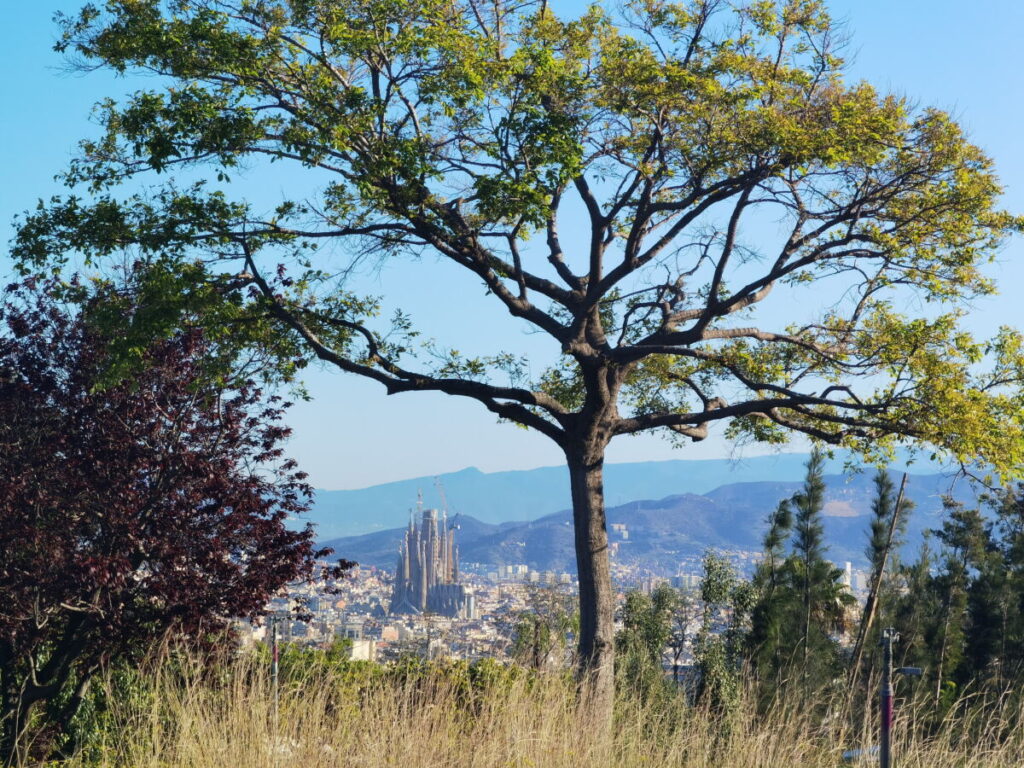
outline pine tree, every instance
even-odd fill
[[[943,570],[938,577],[943,597],[941,612],[941,626],[937,637],[938,647],[935,676],[935,702],[941,704],[944,687],[954,690],[957,682],[963,682],[965,676],[959,669],[966,649],[968,593],[971,570],[981,562],[990,536],[979,510],[968,508],[951,500],[946,500],[947,519],[936,535],[944,546]]]
[[[829,634],[842,625],[846,606],[852,602],[852,596],[844,590],[840,580],[841,571],[825,558],[824,529],[822,518],[825,496],[825,485],[823,477],[824,453],[814,449],[808,462],[803,489],[794,495],[792,502],[795,509],[792,563],[801,605],[801,628],[797,646],[801,651],[803,680],[805,688],[823,682],[838,667],[838,647]]]
[[[865,551],[865,555],[870,565],[873,574],[877,573],[881,567],[883,558],[887,556],[896,556],[904,542],[909,518],[906,513],[912,509],[913,503],[906,499],[901,500],[900,509],[891,540],[889,536],[889,530],[892,526],[893,515],[896,509],[896,497],[892,480],[888,470],[879,469],[875,477],[876,495],[871,506],[872,514],[869,544]]]
[[[821,574],[818,564],[822,561],[824,549],[823,538],[824,529],[821,514],[824,505],[823,456],[819,451],[814,451],[807,465],[807,472],[803,490],[794,495],[793,502],[796,508],[794,546],[795,561],[800,567],[800,584],[803,609],[803,626],[800,642],[802,648],[805,673],[808,664],[813,590],[816,581]]]
[[[899,593],[891,610],[892,624],[900,633],[900,665],[921,667],[926,670],[933,670],[936,645],[933,639],[939,635],[938,626],[942,601],[937,579],[933,571],[936,565],[935,557],[931,544],[931,532],[926,532],[915,561],[899,568],[895,592]]]
[[[1005,576],[1003,629],[999,647],[1000,673],[1006,686],[1016,684],[1019,690],[1024,679],[1024,487],[1019,486],[1007,490],[998,496],[996,503],[997,526]]]
[[[768,528],[763,541],[764,557],[754,573],[753,584],[757,598],[752,613],[750,634],[747,639],[747,652],[753,668],[767,694],[772,694],[781,687],[786,659],[783,653],[784,646],[791,643],[794,596],[789,582],[785,546],[793,527],[793,517],[790,499],[784,499],[768,517]]]
[[[816,449],[811,455],[803,488],[771,515],[765,541],[765,558],[755,575],[756,600],[752,613],[752,625],[747,644],[747,651],[764,687],[763,696],[769,697],[790,678],[794,663],[799,661],[799,677],[807,690],[827,684],[839,671],[838,645],[830,635],[843,626],[846,608],[854,600],[841,582],[842,572],[826,559],[822,513],[825,495],[823,475],[824,455]],[[782,543],[792,528],[790,555],[781,563]]]
[[[868,679],[872,677],[872,672],[878,659],[878,640],[881,627],[887,625],[886,617],[891,617],[895,597],[892,576],[899,570],[898,553],[903,544],[912,503],[903,497],[903,484],[898,495],[894,493],[894,486],[888,471],[880,468],[875,477],[876,494],[871,506],[872,516],[869,531],[869,540],[865,555],[870,567],[870,588],[863,612],[854,651],[850,674],[852,687],[857,684],[860,678],[862,657],[867,650],[870,659]]]

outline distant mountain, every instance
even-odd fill
[[[617,546],[614,558],[623,563],[638,563],[657,572],[675,574],[682,559],[699,556],[706,548],[760,550],[767,512],[802,486],[800,480],[730,483],[703,494],[683,493],[656,500],[634,501],[607,509],[609,525],[625,524],[629,538],[613,531],[610,540]],[[525,563],[538,570],[575,571],[571,511],[565,510],[533,520],[498,524],[483,522],[465,514],[455,518],[460,527],[456,535],[462,561],[498,564]],[[871,474],[863,473],[850,478],[843,475],[827,476],[825,528],[830,557],[837,562],[848,560],[862,565],[874,488]],[[941,495],[950,490],[948,478],[942,475],[916,475],[909,478],[906,495],[915,505],[909,528],[908,549],[916,549],[924,531],[941,525]],[[370,565],[392,569],[404,528],[325,541],[342,556]],[[951,489],[961,501],[973,501],[971,490],[963,483]],[[893,472],[894,483],[900,478]]]
[[[740,459],[688,460],[611,464],[605,466],[606,502],[612,507],[639,499],[659,499],[682,494],[705,494],[729,484],[754,482],[797,481],[803,476],[807,454],[777,454]],[[461,513],[487,523],[536,520],[570,507],[568,473],[564,465],[531,470],[485,473],[473,467],[440,476],[450,513]],[[321,540],[385,530],[404,525],[420,491],[427,507],[443,507],[433,477],[422,477],[355,490],[317,491],[315,507],[305,519],[315,524]],[[841,456],[828,464],[828,471],[840,472],[843,464]],[[920,471],[934,471],[935,468],[914,466]]]

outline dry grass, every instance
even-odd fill
[[[113,725],[88,764],[125,768],[378,768],[650,768],[668,766],[690,768],[838,767],[842,750],[867,739],[836,732],[796,705],[782,706],[761,720],[741,712],[726,720],[701,707],[654,707],[634,701],[620,702],[613,734],[595,733],[577,718],[571,685],[558,676],[510,680],[471,689],[449,671],[435,672],[400,682],[372,675],[357,684],[343,672],[326,668],[310,673],[304,680],[282,686],[279,711],[275,714],[268,676],[250,662],[241,662],[216,683],[191,675],[159,676],[154,695],[114,706]],[[1024,740],[1018,727],[1021,713],[1004,711],[979,722],[954,714],[934,738],[895,742],[899,768],[1016,768],[1024,764]],[[913,718],[904,713],[903,726]]]

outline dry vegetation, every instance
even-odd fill
[[[777,768],[781,766],[839,766],[843,749],[871,741],[832,727],[800,706],[781,707],[760,720],[743,710],[727,718],[703,708],[620,700],[613,734],[593,734],[575,708],[571,683],[556,675],[536,678],[499,673],[470,682],[466,667],[457,666],[400,677],[367,673],[368,668],[322,667],[281,686],[279,710],[275,713],[269,675],[251,660],[238,663],[215,679],[163,672],[135,695],[114,694],[104,727],[91,747],[70,765],[145,768],[300,768],[372,767],[417,768],[559,768],[680,766],[684,768]],[[954,715],[929,738],[897,738],[896,751],[900,768],[979,768],[1021,766],[1024,743],[1018,711],[977,721]],[[901,716],[902,734],[913,717],[906,708]]]

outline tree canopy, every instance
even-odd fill
[[[657,429],[696,442],[719,422],[735,437],[782,443],[794,432],[880,458],[902,439],[1010,473],[1024,465],[1021,336],[1008,328],[989,340],[975,340],[962,326],[971,299],[995,290],[983,268],[1021,221],[998,207],[1000,187],[989,160],[948,115],[843,79],[835,29],[819,0],[759,0],[750,2],[631,0],[613,13],[595,5],[569,20],[544,0],[487,4],[469,0],[109,0],[63,18],[59,47],[88,67],[158,75],[153,87],[98,107],[102,135],[86,142],[65,176],[73,194],[43,203],[23,221],[13,252],[25,269],[53,268],[74,251],[96,264],[129,247],[147,264],[148,307],[122,329],[128,350],[175,331],[182,312],[200,313],[217,339],[259,342],[281,354],[285,376],[311,356],[381,383],[388,392],[436,391],[475,399],[497,415],[547,435],[565,451],[572,478],[581,589],[581,657],[609,686],[613,640],[601,473],[605,448],[613,437]],[[356,294],[344,280],[358,260],[428,255],[467,269],[502,309],[551,339],[557,363],[537,376],[498,339],[485,355],[466,356],[448,339],[423,344],[408,315],[379,319],[380,301]],[[298,165],[322,186],[263,211],[231,195],[239,189],[228,181],[262,159]],[[168,182],[133,195],[122,184],[148,173]]]

